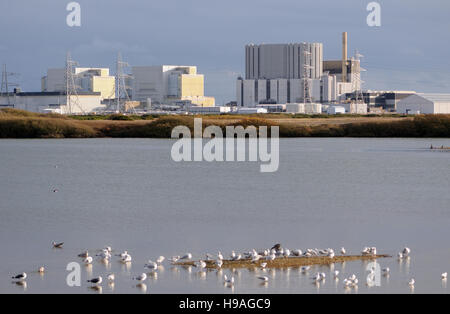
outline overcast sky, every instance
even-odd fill
[[[366,22],[368,0],[145,0],[78,0],[81,6],[81,27],[68,27],[66,21],[68,0],[0,0],[0,27],[2,31],[0,45],[0,63],[6,63],[10,72],[21,73],[15,80],[27,91],[40,90],[40,79],[49,67],[63,67],[66,51],[71,51],[73,59],[79,62],[80,66],[95,66],[110,67],[113,73],[117,52],[122,52],[123,58],[132,65],[149,65],[164,64],[197,65],[200,72],[206,75],[206,94],[217,98],[218,104],[235,99],[235,78],[244,72],[244,45],[250,43],[322,42],[324,46],[324,59],[341,59],[341,31],[349,32],[349,55],[357,49],[364,55],[362,66],[368,71],[363,75],[365,89],[414,90],[428,92],[450,92],[450,0],[379,0],[381,7],[381,27],[369,27]]]

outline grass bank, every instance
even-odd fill
[[[203,127],[214,125],[221,127],[225,135],[225,128],[230,125],[247,127],[252,125],[257,127],[264,126],[279,126],[280,137],[425,137],[450,138],[450,115],[425,115],[409,117],[399,115],[379,116],[334,116],[320,115],[315,117],[283,114],[271,114],[269,115],[253,115],[247,116],[239,115],[203,116]],[[81,138],[98,137],[133,138],[170,138],[173,127],[181,125],[187,126],[192,132],[194,127],[194,116],[171,115],[159,116],[122,116],[118,115],[102,116],[80,116],[70,117],[53,114],[38,114],[25,111],[10,109],[1,109],[0,114],[0,138]]]

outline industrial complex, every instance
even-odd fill
[[[245,75],[236,79],[236,99],[231,101],[225,106],[216,106],[215,98],[205,95],[205,76],[197,72],[197,66],[165,65],[139,66],[130,66],[118,56],[115,76],[111,75],[109,68],[95,67],[81,67],[67,55],[65,68],[48,69],[46,75],[41,78],[41,92],[25,92],[8,81],[9,73],[4,65],[0,95],[0,108],[8,107],[43,113],[50,112],[65,114],[89,114],[117,112],[122,113],[158,113],[207,114],[238,113],[242,114],[263,113],[342,114],[358,114],[398,112],[404,114],[450,114],[450,94],[426,94],[413,91],[383,91],[363,90],[361,76],[361,56],[357,51],[352,58],[348,56],[348,36],[345,31],[342,35],[342,56],[333,60],[324,60],[323,43],[249,44],[245,46]]]

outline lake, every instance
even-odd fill
[[[450,289],[440,277],[441,273],[450,271],[450,152],[430,151],[428,146],[450,146],[450,139],[365,139],[343,138],[298,138],[280,140],[280,164],[277,173],[260,173],[258,162],[173,162],[169,152],[174,141],[163,139],[100,139],[0,140],[0,245],[2,260],[0,267],[0,293],[303,293],[449,293]],[[277,242],[288,248],[346,248],[349,253],[358,254],[364,246],[376,246],[379,252],[395,256],[378,260],[381,266],[391,268],[390,277],[381,277],[381,286],[369,287],[365,284],[367,262],[358,261],[312,268],[306,275],[294,268],[276,270],[244,269],[203,272],[193,268],[174,267],[167,263],[146,281],[146,286],[137,286],[132,277],[141,274],[148,259],[154,260],[161,255],[168,257],[190,252],[196,257],[203,257],[206,252],[216,254],[220,250],[227,258],[232,250],[243,251],[270,247]],[[116,253],[128,250],[134,259],[131,265],[120,264],[115,256],[108,265],[95,261],[91,267],[81,266],[82,287],[69,287],[66,283],[67,263],[83,261],[76,255],[87,249],[93,254],[107,245],[112,246]],[[90,278],[115,272],[115,284],[102,283],[102,291],[91,290],[85,281]],[[342,279],[354,273],[361,280],[358,289],[344,289]],[[12,283],[11,276],[21,272],[29,273],[25,286]],[[410,260],[397,261],[396,254],[407,245],[412,250]],[[316,271],[326,272],[327,280],[319,285],[313,284],[311,278]],[[236,281],[233,288],[225,287],[222,278],[224,274],[233,275]],[[262,286],[256,277],[265,274],[270,278],[268,284]],[[52,249],[52,241],[64,241],[64,249]],[[340,270],[339,282],[331,278],[332,270]],[[35,271],[44,264],[48,271],[42,276]],[[407,285],[412,277],[416,283],[414,290]]]

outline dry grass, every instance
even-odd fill
[[[0,114],[0,138],[85,137],[149,138],[170,138],[172,129],[176,126],[181,125],[187,126],[192,132],[194,117],[201,117],[203,121],[203,128],[212,125],[220,126],[224,132],[226,126],[253,126],[257,128],[261,126],[280,126],[279,137],[418,137],[425,137],[446,138],[450,137],[450,115],[425,115],[412,117],[392,116],[326,116],[308,117],[283,114],[253,115],[193,116],[171,115],[143,120],[96,120],[97,116],[87,117],[91,120],[76,119],[55,114],[38,114],[20,110],[8,109],[1,109]]]
[[[380,255],[352,255],[336,256],[332,258],[326,256],[306,257],[285,257],[277,258],[272,261],[268,261],[262,259],[256,262],[251,262],[251,259],[243,259],[238,261],[228,260],[223,260],[222,268],[228,269],[231,268],[254,268],[261,267],[261,263],[267,263],[266,268],[278,268],[297,267],[315,265],[329,265],[335,263],[341,263],[350,261],[367,260],[372,260],[380,258],[387,258],[392,256],[382,254]],[[195,261],[186,261],[184,262],[180,262],[174,263],[174,265],[183,266],[194,266]],[[215,265],[215,261],[205,261],[207,269],[214,269],[219,268]]]

